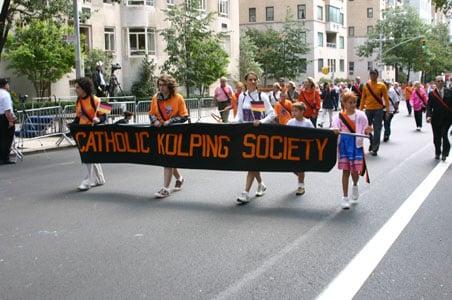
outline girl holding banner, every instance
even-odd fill
[[[262,123],[271,123],[275,117],[275,114],[267,95],[257,90],[258,76],[253,72],[249,72],[245,77],[246,91],[241,94],[238,101],[238,109],[236,121],[240,123],[251,122],[256,126]],[[239,197],[238,195],[237,202],[246,203],[250,201],[249,192],[255,178],[258,182],[258,186],[256,194],[257,197],[263,196],[267,188],[263,183],[260,172],[256,171],[248,171],[246,181],[245,189]]]
[[[355,135],[369,134],[373,129],[368,124],[368,120],[365,113],[356,109],[356,105],[357,101],[356,96],[353,92],[347,92],[343,95],[341,105],[344,110],[334,117],[332,127],[337,134],[342,133],[339,138],[338,147],[339,157],[338,168],[343,170],[342,181],[343,195],[341,205],[342,209],[349,209],[351,204],[357,204],[359,196],[358,186],[359,174],[363,175],[366,167],[365,166],[363,146],[363,137]],[[349,200],[348,194],[349,180],[351,174],[353,183],[351,200]]]
[[[100,123],[100,113],[98,109],[101,102],[100,99],[93,95],[94,87],[93,82],[88,78],[80,78],[76,80],[75,86],[75,90],[78,97],[76,104],[76,117],[74,122],[80,125],[94,125]],[[101,166],[99,163],[93,164],[83,164],[86,168],[86,173],[81,183],[78,187],[79,191],[85,191],[93,187],[105,184],[105,180]]]
[[[150,107],[149,116],[151,125],[156,127],[167,126],[174,124],[183,123],[188,120],[188,111],[183,96],[176,92],[177,84],[172,76],[164,74],[157,79],[157,84],[159,91],[156,95],[153,96]],[[170,195],[170,187],[172,176],[175,176],[176,181],[174,190],[177,191],[181,190],[182,184],[184,183],[184,179],[176,168],[164,167],[164,186],[154,195],[158,198],[163,198]]]

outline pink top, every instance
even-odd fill
[[[355,122],[356,132],[356,133],[361,134],[365,134],[365,130],[368,125],[368,120],[365,113],[359,110],[355,110],[355,114],[351,115],[348,115],[350,119],[351,119]],[[339,115],[337,115],[333,118],[332,127],[332,128],[341,130],[339,131],[341,132],[350,132],[346,126],[342,122],[339,117]],[[356,147],[358,148],[362,148],[363,146],[363,138],[361,137],[356,137]],[[339,137],[339,141],[337,142],[340,142],[340,134]]]
[[[428,100],[427,95],[424,89],[421,87],[420,89],[414,89],[411,95],[410,99],[410,103],[412,106],[414,111],[421,111],[423,107],[427,106],[427,102]],[[421,97],[418,96],[418,94],[419,92],[419,94]],[[417,93],[416,90],[418,91]]]
[[[223,88],[220,86],[217,87],[214,92],[214,98],[219,102],[221,102],[228,101],[228,97],[226,96],[225,92],[228,93],[230,99],[232,96],[232,90],[230,86],[227,85]]]

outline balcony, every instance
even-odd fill
[[[329,48],[337,48],[337,44],[335,43],[328,43],[325,45]]]
[[[339,33],[340,30],[342,26],[341,24],[333,22],[326,22],[326,24],[325,31],[328,32]]]

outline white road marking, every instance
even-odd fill
[[[334,299],[352,299],[362,286],[410,221],[451,164],[450,158],[444,162],[440,162],[414,191],[404,202],[394,214],[376,234],[327,287],[318,297],[317,300]]]

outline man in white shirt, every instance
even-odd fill
[[[7,79],[0,79],[0,164],[15,164],[9,158],[11,146],[13,140],[15,128],[15,117],[13,111],[13,105],[11,97],[9,91],[9,83]]]

